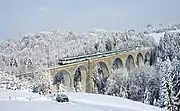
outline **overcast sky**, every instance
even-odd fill
[[[86,31],[86,30],[95,28],[106,29],[119,30],[127,28],[140,28],[144,27],[148,24],[165,24],[180,23],[180,0],[0,0],[0,39],[16,38],[23,35],[27,33],[36,33],[43,30],[56,29],[73,29],[81,31]]]

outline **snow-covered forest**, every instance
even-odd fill
[[[40,81],[32,79],[32,81],[27,80],[23,82],[32,82],[34,85],[34,82],[42,83],[42,80],[46,81],[44,75],[42,74],[42,70],[51,67],[58,66],[58,59],[65,57],[69,57],[81,55],[93,54],[99,52],[104,52],[112,50],[116,50],[127,49],[132,48],[136,46],[143,47],[152,47],[156,45],[152,37],[146,36],[142,33],[134,30],[128,30],[124,32],[117,31],[95,30],[91,30],[85,33],[82,33],[74,31],[66,31],[54,30],[47,32],[41,32],[37,34],[33,34],[25,35],[22,39],[18,40],[6,40],[0,43],[0,49],[1,50],[0,57],[0,65],[1,71],[3,77],[11,76],[12,80],[16,81],[16,76],[22,76],[20,75],[26,76],[26,75],[40,80]]]
[[[114,71],[112,75],[108,79],[103,88],[103,92],[99,92],[104,94],[122,97],[142,102],[147,104],[154,105],[174,111],[179,110],[180,104],[180,37],[180,33],[172,32],[168,32],[174,30],[180,30],[180,24],[166,27],[160,24],[158,28],[148,24],[147,28],[142,31],[139,31],[130,29],[122,32],[118,31],[98,30],[96,29],[83,33],[71,30],[66,31],[54,30],[46,32],[41,32],[37,34],[30,34],[26,35],[19,40],[6,40],[0,43],[0,73],[1,77],[0,81],[1,87],[4,87],[8,89],[30,89],[34,89],[40,86],[44,88],[49,87],[49,81],[52,79],[48,75],[41,71],[44,69],[57,66],[58,61],[60,58],[67,57],[92,54],[99,52],[104,52],[114,50],[120,50],[138,47],[155,47],[155,52],[153,64],[152,66],[146,65],[145,66],[135,70],[134,72],[129,73],[120,69]],[[153,37],[148,34],[153,33],[161,33],[165,32],[164,36],[160,40],[157,45]]]
[[[159,45],[156,46],[155,49],[154,61],[152,66],[146,65],[145,66],[135,70],[134,72],[127,74],[127,72],[123,71],[116,70],[112,76],[108,79],[107,85],[105,93],[109,95],[113,95],[122,97],[130,99],[152,105],[159,106],[159,107],[167,109],[171,111],[179,111],[180,109],[180,52],[180,32],[178,31],[169,31],[171,32],[166,32],[161,38],[159,42]]]

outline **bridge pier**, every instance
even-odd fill
[[[88,71],[86,83],[86,92],[91,93],[93,92],[93,83],[92,85],[93,81],[92,79],[93,69],[93,65],[91,61],[92,60],[88,60]]]

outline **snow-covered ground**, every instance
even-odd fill
[[[150,33],[149,35],[153,37],[154,37],[155,40],[157,44],[159,44],[160,38],[164,36],[165,32],[161,33]]]
[[[154,37],[155,40],[157,44],[159,44],[160,38],[163,37],[164,37],[165,32],[161,32],[163,33],[151,33],[147,35],[149,35],[153,37]],[[172,31],[167,31],[170,32],[180,32],[180,30],[174,30]]]
[[[121,98],[104,95],[93,94],[83,93],[78,93],[72,92],[66,93],[70,99],[70,102],[66,103],[60,103],[53,100],[52,97],[41,97],[40,95],[27,92],[23,91],[12,91],[0,90],[0,111],[58,111],[62,110],[69,111],[164,111],[164,109],[162,109],[152,106],[146,105],[142,103],[137,102]]]

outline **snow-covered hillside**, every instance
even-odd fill
[[[6,68],[8,67],[12,67],[12,66],[16,67],[16,73],[20,73],[31,72],[36,69],[36,70],[44,68],[51,67],[57,65],[57,62],[59,58],[75,56],[91,54],[99,52],[104,52],[112,50],[117,50],[133,48],[136,46],[145,47],[151,47],[154,45],[154,41],[149,37],[143,35],[142,33],[132,30],[125,32],[114,31],[100,30],[92,30],[88,32],[84,33],[82,33],[74,31],[66,31],[52,30],[54,31],[45,32],[41,32],[37,34],[26,35],[20,40],[8,40],[1,43],[0,44],[0,63],[4,65],[2,67],[0,64],[0,68],[7,70]]]
[[[153,37],[154,37],[155,40],[157,44],[159,44],[160,38],[164,36],[165,32],[161,32],[163,33],[150,33],[149,35]]]
[[[160,38],[163,37],[164,37],[165,32],[161,32],[163,33],[151,33],[146,35],[148,35],[152,37],[153,37],[157,44],[159,44]],[[180,32],[180,30],[174,30],[172,31],[168,31],[166,32],[172,33],[176,32]]]
[[[164,111],[164,109],[161,109],[156,107],[133,101],[117,97],[108,96],[104,95],[93,94],[81,93],[74,93],[72,92],[66,93],[70,99],[70,102],[66,103],[59,103],[55,101],[49,97],[42,97],[36,94],[28,93],[30,92],[18,91],[10,91],[0,90],[0,111],[57,111],[61,110],[72,111],[85,111],[83,110],[90,111]]]

